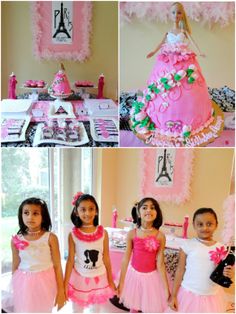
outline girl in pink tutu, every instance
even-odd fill
[[[194,213],[193,220],[193,225],[197,236],[192,239],[186,240],[185,244],[181,247],[179,255],[179,261],[169,305],[172,310],[184,313],[215,313],[226,312],[226,305],[223,288],[212,281],[211,282],[210,276],[215,268],[217,263],[226,256],[227,252],[226,248],[220,243],[213,239],[213,234],[217,227],[218,223],[216,214],[212,208],[200,208]],[[233,277],[233,266],[225,266],[223,274],[227,277]]]
[[[167,305],[167,301],[169,297],[169,290],[164,262],[165,236],[159,229],[162,224],[162,213],[158,203],[155,199],[147,197],[143,199],[138,203],[136,211],[132,211],[132,215],[137,227],[129,232],[127,236],[127,245],[126,250],[122,264],[120,279],[118,289],[120,300],[131,312],[139,311],[152,313],[163,312]]]
[[[71,218],[72,222],[75,226],[69,234],[69,254],[66,266],[66,270],[64,282],[67,298],[73,302],[73,308],[75,312],[83,312],[83,308],[91,306],[92,307],[92,311],[99,312],[99,304],[106,303],[108,299],[114,296],[116,288],[113,281],[109,252],[109,247],[108,234],[101,225],[98,225],[98,205],[94,197],[88,194],[84,194],[79,191],[74,197],[72,203],[74,207],[72,211]]]
[[[18,213],[19,226],[20,228],[16,235],[12,237],[11,243],[13,260],[12,265],[13,304],[15,313],[50,313],[55,305],[58,309],[62,308],[66,300],[64,291],[63,278],[58,241],[56,235],[50,232],[51,226],[51,221],[48,210],[47,204],[42,200],[38,198],[28,198],[21,203]]]

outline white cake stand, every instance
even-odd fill
[[[48,87],[47,82],[44,87],[34,87],[24,86],[24,85],[20,88],[23,89],[24,89],[31,92],[30,96],[29,94],[29,99],[33,99],[31,100],[36,101],[38,100],[38,97],[39,93],[45,90],[47,90],[47,85]]]
[[[49,117],[52,118],[75,118],[75,115],[74,115],[72,103],[67,101],[63,101],[70,96],[74,93],[69,93],[71,94],[66,94],[60,95],[50,94],[50,96],[56,99],[56,100],[50,103]],[[55,114],[60,107],[61,107],[68,113],[59,115]]]

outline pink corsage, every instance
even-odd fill
[[[28,245],[29,247],[29,242],[22,240],[21,241],[17,235],[14,236],[12,236],[12,239],[13,243],[18,250],[24,250]]]
[[[74,196],[72,201],[72,205],[75,206],[76,202],[78,199],[79,198],[85,193],[81,192],[77,192]]]
[[[103,236],[103,226],[99,225],[96,230],[95,232],[86,234],[86,233],[80,231],[80,229],[75,227],[72,230],[72,231],[76,238],[78,238],[78,239],[86,242],[90,242],[95,241],[99,239]]]
[[[224,246],[222,246],[219,248],[217,247],[215,251],[209,251],[210,256],[210,260],[214,262],[216,265],[220,263],[219,262],[225,258],[227,254],[227,251]]]
[[[160,242],[154,237],[146,237],[144,242],[145,248],[147,251],[152,252],[157,251],[157,250],[160,246]]]

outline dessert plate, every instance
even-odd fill
[[[2,117],[1,122],[1,141],[2,143],[15,142],[23,142],[27,139],[25,137],[27,128],[28,128],[31,118],[30,116],[24,116],[24,118],[12,118]],[[7,130],[7,126],[5,126],[8,125],[8,128],[12,123],[23,120],[24,122],[23,126],[18,128],[19,129],[21,129],[21,131],[20,135],[17,136],[17,134],[8,134]],[[14,128],[17,129],[17,127]],[[2,124],[7,124],[5,125]]]
[[[79,129],[80,140],[78,141],[71,142],[60,140],[58,140],[54,138],[48,139],[44,139],[42,136],[43,132],[42,131],[43,126],[44,128],[44,124],[43,123],[39,123],[37,127],[36,132],[34,137],[33,146],[37,146],[41,144],[54,144],[68,146],[80,146],[88,143],[89,141],[89,139],[85,128],[83,123],[80,123],[79,125],[80,131]]]
[[[118,132],[117,121],[114,119],[110,119],[102,118],[96,117],[98,118],[91,118],[90,121],[90,129],[91,135],[95,141],[102,142],[118,142]]]

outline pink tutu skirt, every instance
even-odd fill
[[[121,295],[120,300],[127,308],[136,310],[141,311],[147,313],[152,313],[163,312],[167,307],[167,302],[166,297],[164,292],[164,288],[159,272],[156,270],[148,273],[144,273],[136,271],[130,264],[129,266],[126,275],[123,289]]]
[[[192,292],[180,286],[177,298],[178,302],[178,312],[183,313],[225,313],[227,308],[227,304],[225,298],[225,294],[223,289],[219,289],[218,293],[214,295],[199,295]],[[174,314],[174,311],[170,310],[165,312],[173,312]]]
[[[102,275],[94,277],[85,277],[81,275],[73,268],[70,279],[69,283],[68,292],[68,296],[71,301],[83,307],[85,307],[94,304],[99,304],[106,303],[108,299],[114,297],[114,292],[109,286],[106,273]]]
[[[27,272],[19,270],[15,271],[12,277],[13,294],[13,298],[14,312],[19,313],[37,313],[39,312],[44,313],[48,313],[52,312],[57,292],[57,287],[55,275],[54,268],[49,269],[44,271],[34,272]]]

